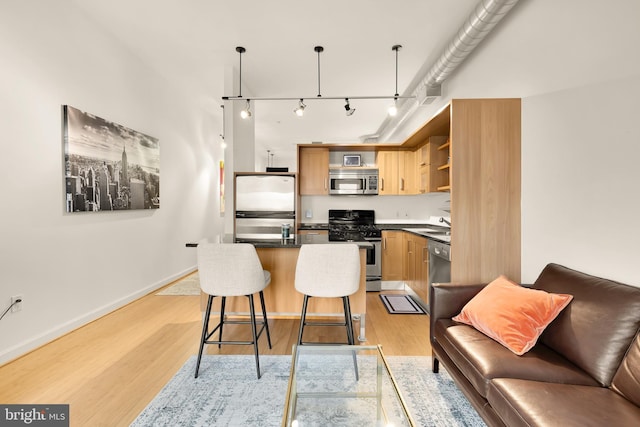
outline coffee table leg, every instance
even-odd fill
[[[365,329],[365,319],[366,315],[367,314],[363,313],[362,314],[358,314],[357,317],[359,317],[360,323],[360,333],[358,337],[359,342],[366,342]]]

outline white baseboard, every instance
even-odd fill
[[[170,283],[195,271],[198,267],[194,266],[189,268],[125,296],[68,321],[62,324],[0,352],[0,366],[24,355],[60,337],[124,306]]]
[[[405,285],[403,281],[382,281],[381,284],[381,290],[405,290]]]

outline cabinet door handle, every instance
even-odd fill
[[[403,191],[404,191],[404,178],[401,178],[400,183],[401,181],[400,190]]]
[[[387,246],[387,241],[386,236],[383,240],[383,248],[386,252]]]
[[[380,181],[381,181],[381,185],[380,190],[383,191],[384,191],[384,178],[381,178]]]
[[[324,179],[324,190],[327,190],[327,185],[328,179],[326,176]]]

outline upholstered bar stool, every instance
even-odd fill
[[[360,283],[360,258],[359,249],[356,244],[344,243],[337,244],[310,244],[301,246],[295,272],[295,289],[304,295],[298,338],[298,346],[310,342],[303,342],[304,327],[308,325],[319,326],[346,326],[347,343],[331,343],[335,344],[347,344],[354,345],[354,335],[350,307],[349,296],[358,291]],[[344,322],[310,322],[306,321],[308,302],[310,297],[337,298],[342,298],[344,313]]]
[[[259,361],[258,340],[263,331],[266,330],[269,348],[271,348],[271,343],[263,290],[271,281],[270,273],[262,268],[261,262],[253,245],[246,243],[222,244],[200,242],[197,248],[198,265],[201,290],[209,296],[203,322],[203,326],[195,374],[197,379],[202,355],[205,344],[230,344],[253,345],[258,379],[261,377]],[[246,296],[249,302],[250,320],[225,320],[225,311],[226,297]],[[250,324],[252,333],[252,341],[233,341],[223,340],[222,334],[224,324]],[[209,326],[213,299],[217,297],[222,297],[219,324],[210,331]],[[259,293],[262,315],[262,320],[257,322],[253,297],[254,293]],[[219,330],[218,340],[211,339],[214,333]],[[258,324],[262,325],[258,332],[257,328]]]

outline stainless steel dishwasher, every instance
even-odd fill
[[[430,296],[430,290],[433,283],[448,283],[451,279],[450,244],[441,242],[431,239],[428,240],[429,264],[429,275],[428,280],[429,294]]]

